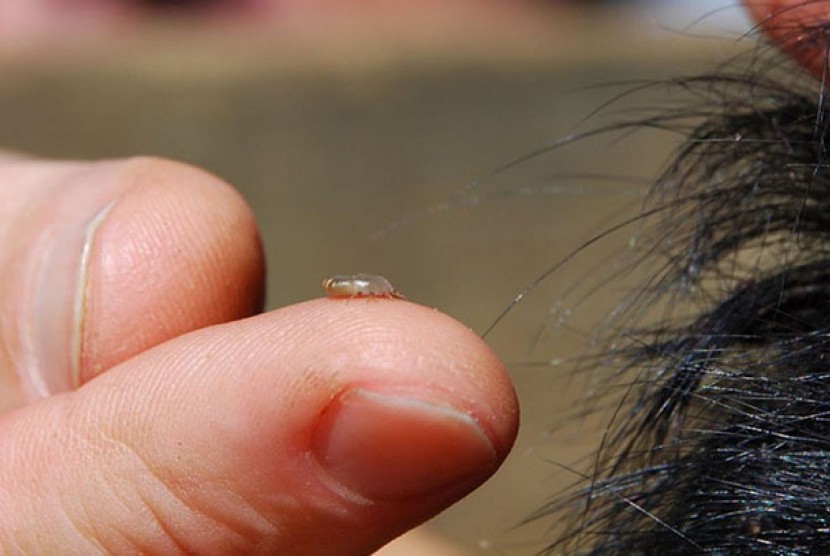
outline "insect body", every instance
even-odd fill
[[[352,275],[336,275],[323,280],[322,286],[328,297],[333,298],[372,297],[379,297],[399,299],[405,299],[394,287],[389,280],[382,276],[365,274],[356,274]]]

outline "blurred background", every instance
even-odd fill
[[[458,0],[411,2],[390,0],[222,1],[0,0],[0,146],[50,157],[92,159],[138,155],[163,156],[199,165],[237,186],[259,218],[269,263],[268,306],[274,308],[321,295],[319,280],[334,273],[383,273],[412,301],[439,308],[482,333],[524,286],[602,229],[636,212],[649,181],[678,139],[648,133],[583,140],[501,170],[503,165],[565,137],[618,119],[634,106],[648,106],[648,91],[593,112],[642,81],[710,70],[751,45],[751,39],[738,40],[750,27],[733,0],[574,1]],[[584,353],[621,290],[574,294],[573,283],[601,283],[608,267],[597,265],[624,250],[632,235],[624,233],[587,249],[499,322],[488,339],[509,365],[523,406],[523,426],[516,450],[491,483],[424,526],[452,554],[532,554],[556,536],[556,518],[519,525],[579,477],[554,463],[572,465],[600,441],[581,420],[570,420],[591,380],[576,380],[563,362]],[[408,553],[440,554],[436,547]]]

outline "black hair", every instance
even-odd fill
[[[745,67],[725,66],[711,74],[662,82],[686,95],[687,104],[614,125],[610,129],[654,127],[682,132],[686,137],[654,184],[640,219],[647,231],[640,246],[649,254],[647,284],[615,319],[617,332],[604,349],[608,385],[604,399],[615,407],[602,441],[576,494],[550,504],[534,517],[549,517],[567,508],[568,532],[548,549],[551,554],[830,554],[830,114],[826,72],[818,77],[769,53],[776,49],[767,44],[754,51]],[[825,60],[830,46],[830,21],[795,28],[774,47],[815,52]]]

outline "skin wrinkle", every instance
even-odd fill
[[[94,512],[90,512],[83,500],[77,500],[75,503],[85,515],[84,516],[76,515],[74,511],[67,508],[62,512],[68,521],[72,529],[87,545],[93,549],[95,553],[105,555],[110,553],[105,546],[97,536],[94,524],[96,520],[93,516]],[[35,552],[47,553],[52,549],[48,547],[52,544],[47,541],[45,545],[37,548]],[[89,549],[85,549],[85,553],[93,554]]]
[[[135,543],[122,527],[113,529],[111,523],[103,530],[97,526],[99,522],[98,515],[100,508],[101,500],[94,500],[88,502],[86,497],[77,497],[77,503],[84,515],[72,519],[73,524],[80,534],[98,543],[100,550],[102,554],[112,554],[124,551],[124,547],[114,539],[110,533],[114,532],[120,539],[124,539],[129,545],[134,547]],[[112,438],[109,442],[102,442],[103,437],[100,429],[92,426],[79,429],[84,431],[83,435],[75,435],[76,440],[80,440],[83,452],[97,455],[111,453]],[[119,495],[121,490],[117,481],[109,480],[102,474],[95,474],[91,479],[104,484],[99,484],[97,490],[103,487],[111,494],[111,500],[115,500],[124,508],[128,507],[126,499]],[[123,455],[119,453],[113,459],[119,460]],[[139,534],[147,534],[146,529],[139,532]],[[142,525],[146,525],[147,521],[142,519]],[[96,508],[91,508],[90,504],[95,504]],[[156,527],[161,524],[155,523]],[[92,433],[97,430],[97,434]]]
[[[269,519],[265,511],[258,509],[258,505],[238,494],[240,485],[231,478],[213,478],[207,483],[192,484],[185,481],[175,483],[163,478],[165,474],[162,470],[151,474],[169,491],[189,509],[194,516],[203,516],[224,532],[216,536],[223,538],[227,537],[226,531],[232,531],[237,540],[231,542],[235,544],[239,550],[248,551],[269,536],[273,536],[278,527],[273,519]],[[201,488],[208,484],[211,488]],[[248,493],[254,498],[255,493]],[[194,471],[195,476],[201,473]]]
[[[135,488],[136,496],[140,499],[144,506],[151,515],[155,523],[163,534],[163,536],[173,547],[179,554],[189,554],[193,551],[188,548],[184,540],[180,539],[171,526],[168,525],[163,517],[155,508],[154,502],[142,494],[140,488]],[[136,546],[146,545],[148,541],[141,534],[137,535],[129,535],[127,531],[122,531],[121,534],[126,537]],[[150,546],[142,546],[141,552],[146,552],[150,551]],[[164,549],[165,554],[169,553],[168,549]]]
[[[178,550],[179,555],[191,553],[175,534],[155,506],[157,502],[143,494],[141,482],[136,482],[132,477],[142,477],[147,476],[161,484],[165,491],[169,492],[160,478],[140,455],[136,449],[132,447],[125,441],[117,439],[112,435],[106,434],[99,429],[97,445],[103,447],[102,451],[109,453],[113,452],[113,447],[122,448],[115,450],[117,459],[122,462],[124,454],[128,454],[131,458],[139,463],[139,469],[143,469],[147,473],[130,473],[129,484],[133,487],[132,492],[152,520],[156,530],[160,533],[162,538],[172,543],[172,548]],[[136,548],[138,553],[159,552],[156,542],[158,535],[147,536],[146,531],[139,531],[131,532],[122,527],[118,532],[130,545]],[[112,488],[107,489],[112,495],[114,499],[120,502],[123,509],[127,510],[126,515],[134,514],[136,510],[130,502],[134,501],[131,495],[125,493],[118,478],[124,479],[122,474],[110,480]],[[123,551],[123,547],[114,547],[109,548],[110,553],[117,553]],[[168,554],[171,547],[166,547],[163,552]],[[143,524],[147,524],[147,520],[141,520]]]
[[[26,548],[22,543],[22,539],[18,539],[15,535],[4,535],[2,539],[0,539],[0,553],[5,554],[26,554]]]
[[[139,472],[127,474],[131,477],[150,477],[163,484],[136,449],[109,432],[85,410],[93,409],[92,415],[99,411],[118,410],[112,405],[81,409],[74,405],[70,405],[74,408],[72,415],[62,419],[69,434],[75,439],[71,450],[90,455],[90,459],[95,460],[103,458],[107,461],[120,463],[108,475],[98,474],[83,479],[84,482],[93,481],[97,483],[93,492],[107,491],[110,495],[110,499],[115,501],[124,508],[133,508],[128,499],[118,494],[124,492],[119,485],[125,476],[122,472],[125,468],[134,469],[125,463],[124,456],[129,454],[131,461],[138,463]],[[90,526],[99,522],[95,512],[85,511]],[[129,534],[122,529],[117,533],[131,544],[135,544]],[[129,483],[135,487],[135,491],[141,501],[139,484],[130,479]],[[119,551],[117,545],[105,548],[105,553],[115,553]],[[97,538],[108,539],[107,531],[100,531]],[[124,412],[125,418],[115,424],[121,427],[128,418]],[[134,508],[123,514],[128,516],[134,513]],[[161,523],[156,523],[159,527],[156,532],[162,532]],[[153,514],[153,507],[148,505],[147,510]],[[80,497],[79,502],[84,503],[85,497]],[[146,534],[148,531],[141,531],[136,534]],[[142,521],[143,525],[147,523],[146,519]],[[69,435],[63,433],[64,438]],[[151,537],[157,538],[158,534]]]
[[[280,525],[273,519],[268,518],[265,511],[258,509],[258,505],[252,501],[254,493],[247,493],[251,500],[236,492],[236,485],[231,479],[223,481],[218,481],[214,483],[217,487],[216,491],[221,493],[222,501],[231,506],[230,511],[226,511],[220,520],[224,522],[227,528],[239,535],[240,539],[245,542],[238,543],[247,550],[247,549],[261,545],[269,538],[275,538]],[[216,505],[215,501],[208,501],[204,506]],[[262,503],[260,505],[265,507],[269,504]]]
[[[50,404],[51,419],[46,420],[54,427],[38,429],[34,435],[24,435],[28,444],[13,444],[21,449],[8,452],[8,446],[3,446],[3,451],[8,454],[9,469],[14,470],[24,467],[35,473],[21,493],[21,484],[13,479],[5,478],[18,489],[11,493],[5,492],[9,509],[1,514],[9,517],[13,521],[4,524],[4,530],[12,530],[23,536],[34,532],[23,526],[31,519],[44,519],[42,508],[38,508],[39,501],[46,499],[43,493],[43,479],[47,482],[62,471],[63,454],[79,449],[77,453],[89,455],[84,449],[84,440],[69,424],[73,419],[65,403]],[[90,530],[90,513],[80,497],[73,494],[68,496],[60,496],[55,499],[56,504],[49,504],[46,508],[48,518],[57,531],[69,532],[84,544],[83,554],[105,553],[103,546]],[[53,552],[50,538],[34,531],[35,536],[27,538],[21,536],[17,544],[24,547],[23,553],[43,554]],[[14,437],[17,423],[4,422],[6,432],[11,432],[10,437]],[[87,514],[86,520],[77,515],[77,510]],[[21,508],[20,498],[29,503],[27,507]],[[43,453],[49,456],[44,460],[36,456]],[[38,470],[31,468],[40,463]]]
[[[135,488],[135,495],[141,502],[146,511],[165,539],[167,539],[180,554],[187,554],[189,553],[170,528],[166,525],[165,521],[162,517],[155,509],[151,501],[142,494],[140,488]],[[152,552],[155,547],[152,545],[153,541],[146,538],[141,531],[137,532],[129,532],[127,528],[123,528],[118,532],[135,549],[137,553],[145,553]],[[118,498],[117,489],[112,489]],[[164,553],[169,553],[167,549]],[[125,503],[123,506],[128,507]]]
[[[177,396],[176,392],[193,377],[188,376],[191,371],[185,371],[185,374],[181,374],[175,370],[180,364],[185,364],[189,359],[186,353],[176,352],[174,349],[174,353],[178,353],[175,359],[181,362],[179,364],[172,360],[168,366],[172,373],[171,378],[175,377],[176,383],[171,384],[168,379],[166,384],[166,388],[161,388],[161,383],[151,379],[149,386],[146,381],[151,377],[143,377],[142,382],[152,390],[157,392],[164,397]],[[119,406],[107,408],[108,412],[124,415],[134,413],[136,409],[128,407],[120,407],[120,403]],[[219,358],[228,357],[226,348],[216,343],[212,343],[209,348],[216,351]],[[166,407],[170,404],[162,400],[157,400],[152,407]],[[221,437],[236,436],[230,430],[228,434],[223,433]],[[246,451],[250,448],[245,444],[243,438],[243,445],[239,448]],[[211,333],[208,331],[196,332],[197,336],[198,335]],[[169,375],[159,375],[155,378],[164,379]],[[232,490],[238,490],[241,485],[234,485]],[[243,387],[239,392],[243,394],[248,391]],[[259,501],[251,506],[255,508],[260,506]],[[285,501],[277,502],[285,508]],[[232,393],[225,391],[224,396],[228,396]],[[242,430],[248,428],[244,425],[240,425]],[[208,357],[208,359],[215,360],[217,357]],[[193,369],[193,373],[198,373],[198,369]],[[197,474],[201,475],[201,471],[193,471]],[[240,376],[240,380],[244,380],[244,376]],[[237,451],[231,447],[231,452]],[[240,404],[244,401],[240,399]],[[219,355],[223,353],[224,351],[225,355]],[[229,396],[227,399],[232,400]],[[231,370],[230,366],[227,370]],[[256,343],[261,344],[261,341]]]
[[[198,547],[189,546],[195,539],[180,538],[175,532],[176,525],[197,521],[207,520],[211,525],[200,524],[197,528],[204,530],[226,530],[223,521],[197,508],[189,498],[190,493],[182,492],[167,479],[164,472],[151,465],[149,458],[142,456],[141,450],[134,447],[129,443],[102,430],[98,431],[99,442],[106,446],[105,452],[113,452],[112,447],[119,447],[115,451],[117,460],[122,461],[125,455],[129,455],[129,459],[139,464],[137,472],[130,466],[119,465],[117,470],[130,469],[129,476],[149,478],[153,481],[153,487],[161,487],[161,494],[152,487],[153,492],[150,498],[140,493],[144,488],[132,479],[130,480],[136,488],[136,494],[152,514],[157,517],[157,525],[165,538],[185,554],[199,551]],[[176,518],[174,520],[159,518],[159,510],[155,509],[158,504],[169,505],[171,502],[184,508],[184,512],[175,511]],[[218,534],[217,538],[225,538],[224,534]],[[190,533],[182,532],[188,538]],[[186,528],[193,528],[192,524]],[[189,516],[183,519],[182,515]]]

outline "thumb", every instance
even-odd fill
[[[23,553],[183,553],[367,554],[460,498],[497,469],[516,437],[517,401],[497,359],[473,332],[440,313],[404,301],[321,299],[289,307],[279,311],[186,334],[129,359],[76,390],[35,402],[2,417],[0,428],[0,546]]]
[[[253,215],[236,192],[217,178],[195,168],[165,160],[146,158],[91,163],[46,161],[0,154],[0,378],[0,412],[32,400],[74,388],[146,349],[191,330],[257,313],[262,303],[264,264]]]

